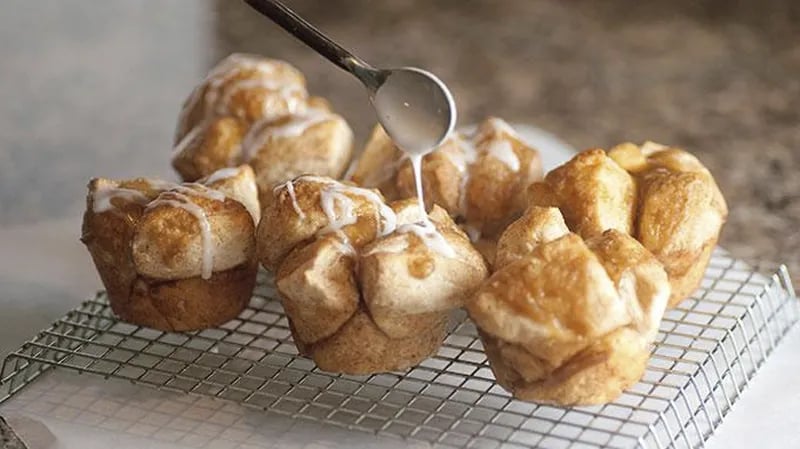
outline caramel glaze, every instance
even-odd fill
[[[409,246],[408,250],[411,255],[408,260],[407,267],[409,274],[418,279],[424,279],[431,275],[435,269],[435,260],[431,257],[430,252],[418,236],[411,234],[407,234],[407,238],[409,242]]]
[[[528,317],[534,322],[550,327],[556,333],[563,327],[583,336],[589,329],[585,317],[585,298],[586,292],[580,290],[582,285],[592,285],[591,276],[591,266],[595,265],[602,270],[598,260],[582,243],[577,235],[571,234],[558,240],[541,245],[536,249],[531,257],[514,262],[505,269],[498,272],[489,279],[491,289],[504,292],[496,295],[517,313]],[[583,251],[569,251],[568,247],[575,244],[577,238]],[[551,269],[557,265],[548,263],[558,259],[558,269]]]

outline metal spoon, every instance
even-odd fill
[[[377,114],[378,120],[395,143],[408,154],[423,155],[433,150],[451,133],[456,121],[456,110],[452,94],[441,80],[429,72],[416,68],[376,69],[340,46],[278,0],[245,0],[250,6],[270,19],[336,65],[357,77],[367,88],[371,102]]]

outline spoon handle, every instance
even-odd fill
[[[282,3],[276,0],[244,0],[248,5],[270,19],[311,48],[344,70],[354,75],[373,92],[383,81],[384,75],[380,72],[336,43],[311,24]]]

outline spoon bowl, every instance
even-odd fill
[[[432,73],[416,68],[407,67],[381,71],[380,82],[370,93],[370,98],[380,123],[389,136],[401,149],[410,154],[425,155],[441,144],[454,128],[456,120],[456,108],[452,95],[444,83]]]

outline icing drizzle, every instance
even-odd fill
[[[301,220],[304,220],[306,216],[302,209],[299,206],[294,188],[293,181],[289,179],[286,183],[277,185],[273,190],[274,193],[282,188],[286,190],[291,200],[293,209]]]
[[[371,190],[329,181],[320,194],[320,205],[328,220],[328,225],[322,229],[320,233],[340,233],[343,227],[356,223],[358,219],[355,202],[349,195],[362,197],[374,206],[378,214],[376,222],[377,237],[387,236],[397,228],[397,217],[393,210],[386,204],[380,196]]]
[[[166,205],[183,209],[195,217],[200,228],[202,253],[201,262],[201,278],[207,280],[212,276],[213,270],[214,249],[212,238],[212,230],[210,222],[204,209],[191,201],[191,200],[186,194],[176,191],[170,191],[163,194],[148,205],[147,209],[151,209],[161,205]],[[173,199],[166,196],[175,197]]]
[[[108,186],[104,186],[94,191],[92,197],[92,211],[95,213],[102,213],[115,208],[111,201],[113,198],[122,198],[126,200],[138,204],[143,205],[150,201],[148,197],[138,190]]]
[[[419,222],[399,225],[397,216],[393,209],[387,205],[379,195],[372,190],[347,185],[325,178],[309,175],[305,175],[277,186],[275,190],[285,189],[292,199],[295,211],[302,220],[306,216],[296,202],[293,183],[300,181],[316,182],[326,184],[320,193],[320,206],[329,223],[318,232],[319,235],[334,233],[340,237],[343,245],[352,248],[343,232],[343,228],[356,223],[359,217],[356,211],[356,204],[352,196],[361,197],[371,204],[377,212],[376,234],[380,238],[395,232],[400,233],[410,233],[416,235],[430,249],[447,257],[455,257],[455,252],[446,240],[438,231],[422,208],[422,215],[423,219]]]
[[[210,185],[216,182],[234,177],[239,174],[239,167],[227,167],[218,170],[214,172],[203,180],[202,181],[205,185]]]
[[[173,158],[180,153],[206,128],[202,122],[187,132],[186,127],[189,113],[202,103],[203,118],[232,115],[231,102],[234,96],[242,90],[262,88],[271,92],[262,99],[262,115],[264,119],[276,117],[273,111],[277,109],[292,114],[303,111],[306,106],[307,95],[305,87],[300,78],[294,78],[295,69],[287,63],[245,54],[232,54],[220,62],[192,92],[181,109],[176,130],[176,138],[185,133],[173,150]],[[244,70],[257,72],[257,76],[232,80]],[[279,68],[283,68],[287,74],[279,73]]]
[[[269,118],[258,122],[252,126],[243,139],[242,144],[242,157],[245,162],[251,160],[264,146],[268,141],[274,138],[287,137],[296,137],[301,135],[308,129],[317,124],[330,120],[334,117],[332,113],[322,109],[310,108],[303,112],[286,116],[285,121],[281,123],[275,123],[274,118]]]
[[[115,198],[121,198],[146,207],[146,211],[162,205],[180,208],[186,211],[196,218],[200,229],[201,239],[201,279],[209,279],[213,272],[214,250],[212,228],[208,217],[204,209],[192,201],[190,197],[197,196],[216,201],[225,201],[226,197],[223,193],[198,183],[188,183],[178,184],[146,178],[145,182],[153,189],[160,191],[159,195],[152,200],[142,192],[134,189],[108,186],[103,186],[92,192],[92,211],[97,214],[116,209],[111,200]],[[209,183],[213,181],[209,178],[204,182]]]
[[[397,230],[400,233],[411,233],[415,235],[422,241],[425,246],[446,257],[451,258],[456,256],[455,251],[430,220],[425,209],[421,176],[422,154],[409,154],[409,158],[412,165],[415,183],[419,211],[422,218],[420,222],[406,224],[399,226]]]
[[[483,125],[473,132],[467,132],[463,130],[456,131],[448,140],[449,144],[455,146],[444,148],[447,143],[440,147],[441,154],[446,157],[459,173],[460,184],[458,192],[457,215],[465,216],[468,210],[467,193],[467,187],[471,178],[470,173],[470,167],[484,154],[501,162],[513,172],[518,172],[521,168],[521,162],[515,151],[514,146],[510,139],[522,140],[506,121],[498,118],[492,117],[486,120]],[[363,181],[367,185],[376,185],[377,175],[382,173],[382,166],[375,175],[370,175]],[[406,156],[395,160],[398,164],[404,160]],[[385,181],[388,177],[381,177],[380,182]],[[389,173],[396,174],[396,169]]]
[[[490,156],[505,164],[512,172],[518,172],[520,168],[520,161],[513,149],[512,144],[506,140],[495,140],[490,143],[488,147],[487,152]]]

